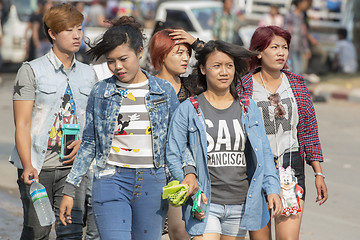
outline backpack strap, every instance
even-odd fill
[[[248,112],[249,104],[249,100],[250,100],[248,96],[241,95],[240,97],[239,95],[239,100],[240,104],[246,113]]]
[[[192,95],[194,96],[190,96],[189,99],[196,110],[198,115],[202,114],[201,113],[199,107],[198,99],[196,95]]]

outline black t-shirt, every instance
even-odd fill
[[[211,202],[219,204],[243,204],[246,199],[249,183],[246,171],[246,161],[244,152],[246,137],[242,128],[241,119],[241,107],[238,100],[234,100],[233,104],[226,109],[216,109],[209,103],[203,94],[198,95],[199,104],[205,118],[206,125],[208,166],[211,183]]]

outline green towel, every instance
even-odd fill
[[[189,190],[189,188],[188,184],[180,184],[179,181],[174,180],[164,187],[163,188],[163,193],[162,198],[164,199],[168,199],[169,203],[174,206],[177,207],[181,206],[181,205],[185,204],[186,200],[187,200],[187,196],[186,196]]]

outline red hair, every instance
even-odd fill
[[[249,50],[261,52],[265,50],[270,44],[274,37],[277,36],[284,38],[286,41],[289,48],[290,46],[291,38],[291,34],[286,30],[280,27],[276,26],[266,26],[264,27],[258,27],[255,31],[251,39]],[[260,66],[261,66],[261,60],[256,56],[254,56],[250,58],[249,63],[249,67],[251,71]],[[284,68],[287,68],[287,65],[285,65]]]
[[[156,71],[158,71],[163,65],[163,63],[166,57],[170,52],[176,45],[176,43],[175,45],[176,40],[172,40],[170,36],[168,35],[173,32],[172,31],[171,29],[166,29],[159,31],[154,34],[151,39],[149,49],[150,53],[150,57],[152,64]],[[191,54],[191,48],[189,44],[184,44],[187,48],[189,51],[190,56]]]

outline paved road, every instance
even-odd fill
[[[322,165],[325,173],[330,195],[328,202],[320,208],[315,202],[314,176],[310,167],[306,167],[307,196],[300,239],[306,240],[359,239],[360,215],[360,208],[358,208],[358,202],[360,198],[360,189],[358,182],[360,163],[359,159],[360,153],[360,104],[343,101],[331,101],[324,103],[315,104],[319,125],[320,136],[325,157],[325,163]],[[14,139],[14,133],[11,98],[12,94],[12,82],[8,79],[14,79],[14,74],[3,75],[4,82],[0,85],[0,172],[1,179],[0,184],[0,198],[2,202],[0,206],[0,239],[19,239],[21,229],[22,213],[16,182],[16,171],[7,161]]]

